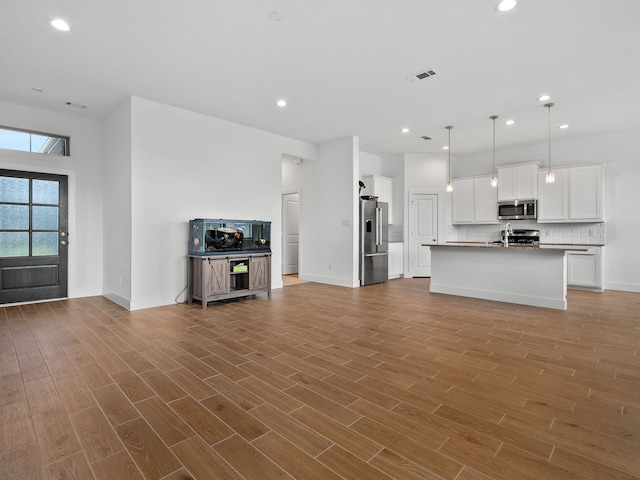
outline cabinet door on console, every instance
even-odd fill
[[[260,289],[264,289],[268,287],[269,275],[269,256],[252,256],[249,260],[249,290]]]
[[[204,268],[208,270],[205,276],[206,280],[205,292],[207,297],[219,294],[230,292],[229,277],[229,260],[225,258],[223,259],[209,259],[209,261],[205,263]]]

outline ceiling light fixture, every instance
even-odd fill
[[[560,129],[565,129],[569,128],[569,125],[567,124],[563,124],[558,127]]]
[[[46,92],[46,90],[40,87],[34,86],[28,86],[28,89],[33,92],[38,93],[42,93]]]
[[[287,101],[283,99],[281,99],[277,101],[276,104],[278,107],[283,108],[287,106]]]
[[[548,183],[555,183],[555,178],[554,174],[551,170],[551,117],[550,113],[551,107],[553,107],[555,103],[548,103],[544,105],[548,110],[548,171],[546,175],[545,182]]]
[[[493,175],[490,181],[491,186],[496,188],[498,184],[498,180],[496,172],[495,155],[495,128],[496,120],[500,117],[497,115],[493,115],[489,117],[493,122],[493,169],[492,171]]]
[[[66,32],[70,32],[71,28],[70,26],[65,20],[59,18],[51,20],[50,24],[56,29],[60,31]]]
[[[447,126],[445,127],[448,131],[448,144],[447,148],[448,152],[448,182],[446,186],[446,192],[451,192],[453,191],[453,187],[451,181],[451,156],[450,152],[451,142],[451,130],[454,126]]]
[[[443,150],[448,150],[449,148],[449,147],[445,145],[445,146],[442,147]]]
[[[515,120],[511,119],[510,119],[506,121],[505,120],[505,125],[510,126],[514,125],[516,123]]]
[[[401,133],[405,134],[410,132],[410,129],[405,127],[406,128],[402,128],[401,131]]]
[[[496,5],[496,9],[501,12],[506,12],[511,10],[516,7],[517,1],[518,0],[502,0]]]
[[[539,97],[538,96],[538,101],[546,101],[550,99],[551,97],[551,96],[547,94],[544,94]]]

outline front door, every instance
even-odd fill
[[[67,297],[68,213],[68,176],[6,170],[0,169],[0,304],[24,302],[61,298]]]
[[[431,262],[430,245],[437,244],[438,234],[438,195],[434,194],[410,194],[409,203],[409,273],[411,277],[431,277]]]

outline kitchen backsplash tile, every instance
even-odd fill
[[[514,229],[534,229],[540,231],[540,242],[552,244],[583,244],[604,245],[606,241],[606,230],[605,223],[546,224],[523,221],[512,221],[511,223]],[[501,232],[504,228],[504,223],[499,225],[460,225],[454,226],[457,241],[468,242],[476,242],[495,241],[500,239]]]

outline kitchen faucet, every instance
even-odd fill
[[[513,235],[513,229],[511,223],[507,222],[505,225],[504,242],[504,246],[507,247],[509,246],[509,235]]]

